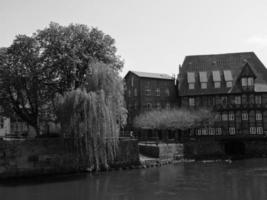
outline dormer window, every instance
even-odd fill
[[[241,84],[244,89],[250,89],[254,88],[254,77],[242,77],[241,80]]]
[[[208,81],[207,76],[207,72],[199,72],[200,81],[201,85],[201,89],[207,89],[207,83]]]
[[[224,76],[226,83],[226,87],[230,88],[231,86],[232,88],[232,80],[233,82],[232,72],[229,70],[224,70]]]
[[[187,74],[187,78],[189,89],[195,89],[195,73],[193,72],[188,72]]]
[[[221,86],[221,80],[220,71],[212,71],[212,75],[214,84],[214,88],[220,88]]]

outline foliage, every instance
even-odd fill
[[[134,119],[134,127],[136,128],[151,129],[160,129],[165,130],[163,129],[172,130],[186,130],[190,128],[193,128],[201,126],[209,126],[213,124],[215,119],[215,115],[210,111],[205,109],[195,110],[176,109],[172,110],[165,109],[163,110],[155,110],[143,113],[138,116]]]
[[[75,24],[71,24],[65,27],[55,23],[51,23],[47,29],[39,30],[30,37],[23,35],[18,35],[9,48],[0,48],[0,84],[2,95],[0,103],[8,115],[12,115],[14,113],[24,121],[33,126],[39,135],[40,123],[50,120],[54,120],[54,108],[53,103],[55,96],[59,93],[63,95],[66,92],[83,86],[87,79],[87,75],[92,69],[92,65],[96,62],[106,63],[105,67],[111,68],[115,73],[123,67],[123,63],[116,53],[115,40],[96,28],[90,28],[85,25]]]
[[[96,171],[102,166],[108,168],[108,160],[114,159],[116,151],[120,128],[126,120],[126,110],[124,106],[123,95],[123,86],[122,81],[117,72],[107,67],[103,64],[97,64],[93,65],[92,72],[88,74],[86,79],[87,81],[83,89],[77,89],[69,92],[62,96],[58,97],[57,106],[57,114],[61,124],[62,130],[66,137],[74,138],[76,142],[74,144],[79,155],[83,157],[87,157],[90,165],[94,164]]]

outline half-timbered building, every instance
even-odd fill
[[[253,52],[244,52],[242,53],[214,54],[215,55],[200,55],[186,56],[182,65],[180,68],[178,77],[179,101],[181,107],[194,108],[206,107],[217,113],[216,121],[212,127],[200,127],[191,131],[191,135],[198,136],[207,136],[209,135],[233,137],[238,136],[263,136],[267,135],[267,69]]]

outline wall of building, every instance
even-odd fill
[[[48,174],[58,174],[75,172],[84,171],[88,167],[86,163],[78,159],[77,155],[73,154],[71,150],[71,144],[69,140],[65,140],[58,138],[51,138],[47,139],[43,138],[44,139],[36,139],[20,141],[0,141],[0,178],[14,177],[43,175]],[[119,165],[122,163],[129,165],[135,165],[139,163],[139,154],[137,142],[136,140],[124,140],[119,142],[119,146],[118,150],[117,157],[114,162],[110,163],[112,165]]]
[[[0,138],[5,136],[10,133],[10,119],[5,117],[1,117],[0,115],[1,120],[2,120],[0,124]]]

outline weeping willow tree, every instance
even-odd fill
[[[75,150],[82,158],[87,158],[89,166],[94,166],[95,170],[99,170],[101,167],[108,168],[108,161],[115,158],[119,135],[120,127],[124,125],[126,121],[126,111],[123,96],[123,85],[122,80],[116,71],[111,68],[107,68],[104,64],[97,64],[93,65],[90,71],[87,75],[87,80],[83,87],[69,92],[57,99],[57,115],[60,122],[61,123],[62,133],[64,133],[64,137],[69,137],[73,138]]]

